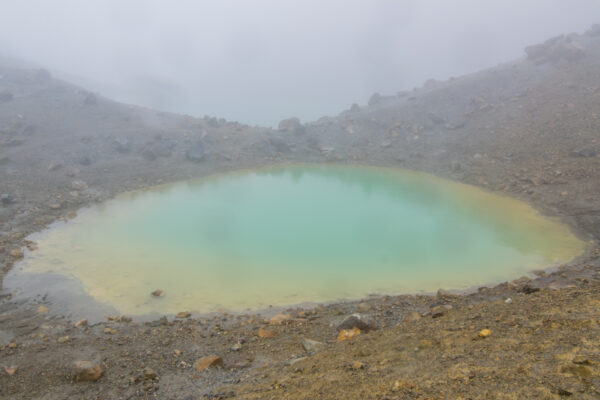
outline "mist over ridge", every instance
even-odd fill
[[[443,79],[471,72],[522,56],[524,47],[561,33],[585,30],[600,13],[600,3],[586,0],[519,1],[487,2],[464,0],[452,2],[432,1],[327,1],[280,2],[271,0],[251,2],[222,1],[217,3],[200,3],[192,1],[87,1],[61,0],[50,2],[32,0],[15,3],[5,8],[0,16],[0,55],[26,60],[48,68],[56,74],[116,100],[196,116],[211,115],[250,124],[275,125],[283,119],[294,115],[307,122],[326,114],[336,114],[355,102],[364,104],[373,92],[389,94],[419,86],[428,78]]]

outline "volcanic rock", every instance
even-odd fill
[[[272,329],[259,328],[257,334],[259,338],[273,338],[277,336],[277,331],[276,331]]]
[[[283,139],[278,137],[270,137],[268,140],[269,142],[275,149],[276,150],[281,153],[287,153],[290,151],[290,147],[287,142]]]
[[[360,334],[361,334],[361,330],[355,327],[351,329],[344,329],[340,331],[337,337],[337,341],[341,341],[350,339]]]
[[[200,371],[215,367],[222,367],[223,365],[223,361],[221,357],[217,355],[212,355],[201,358],[194,363],[194,367],[196,371]]]
[[[292,117],[294,118],[285,119],[280,122],[278,126],[278,131],[289,132],[296,134],[301,134],[305,133],[305,127],[303,126],[298,118]]]
[[[117,152],[122,153],[126,153],[130,152],[132,147],[131,142],[128,138],[122,137],[118,137],[113,140],[112,145],[112,146]]]
[[[0,196],[0,200],[3,205],[8,205],[14,202],[14,198],[10,195],[8,194],[1,194]]]
[[[104,372],[104,371],[100,365],[93,363],[89,361],[75,361],[72,366],[74,379],[80,381],[96,381],[100,379]]]
[[[322,349],[325,345],[326,344],[312,339],[304,338],[302,341],[302,346],[306,352],[316,352]]]
[[[190,161],[195,163],[200,162],[204,160],[205,156],[204,146],[200,143],[198,143],[187,150],[185,154],[186,154],[186,158]]]
[[[349,330],[355,328],[357,328],[362,331],[366,332],[377,329],[373,322],[365,315],[356,313],[346,317],[341,321],[337,326],[338,331],[345,330]]]

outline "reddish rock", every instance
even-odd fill
[[[73,370],[75,379],[79,381],[97,381],[103,375],[104,371],[100,365],[93,363],[89,361],[75,361],[73,364]]]
[[[277,331],[270,329],[259,328],[258,333],[258,337],[263,338],[272,338],[277,336]]]
[[[209,355],[211,356],[207,356],[200,359],[195,362],[194,367],[196,371],[201,371],[214,367],[223,367],[223,361],[221,357],[217,355]]]

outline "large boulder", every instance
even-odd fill
[[[585,49],[576,40],[577,36],[573,35],[562,35],[560,36],[549,39],[543,43],[526,47],[525,49],[528,59],[537,63],[552,62],[558,62],[563,60],[572,61],[579,59],[585,55]]]
[[[188,149],[185,154],[186,154],[186,158],[190,161],[195,163],[203,161],[205,157],[205,152],[204,147],[201,143],[197,143],[197,144]]]
[[[366,332],[377,329],[377,327],[371,319],[364,315],[356,313],[348,316],[343,319],[336,327],[338,331],[346,330],[350,330],[356,328],[361,331]]]
[[[88,361],[75,361],[72,366],[72,373],[75,380],[82,381],[96,381],[100,379],[104,372],[103,368],[99,365]]]
[[[287,153],[291,150],[287,142],[283,139],[279,137],[270,137],[268,140],[271,145],[272,146],[280,153]]]
[[[127,153],[131,151],[132,147],[131,141],[128,138],[124,137],[118,137],[113,140],[112,145],[112,146],[117,152],[122,153]]]
[[[377,93],[373,93],[368,101],[368,105],[370,106],[378,104],[380,101],[381,103],[382,98],[381,94]]]
[[[298,118],[291,118],[285,119],[280,122],[278,126],[278,130],[284,132],[290,132],[296,134],[301,134],[305,133],[305,127],[303,126]]]

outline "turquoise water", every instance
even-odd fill
[[[54,227],[37,238],[38,249],[27,256],[23,263],[25,272],[55,272],[78,278],[94,298],[115,307],[124,314],[171,313],[186,310],[204,312],[220,309],[238,310],[263,308],[267,306],[362,297],[371,293],[396,293],[435,290],[440,287],[462,289],[479,284],[519,277],[526,271],[570,260],[583,251],[583,244],[563,225],[543,217],[527,204],[508,198],[496,196],[472,187],[409,171],[367,167],[313,166],[300,165],[239,172],[171,185],[121,196],[100,206],[82,211],[74,220]],[[161,288],[166,295],[154,299],[149,292]]]

